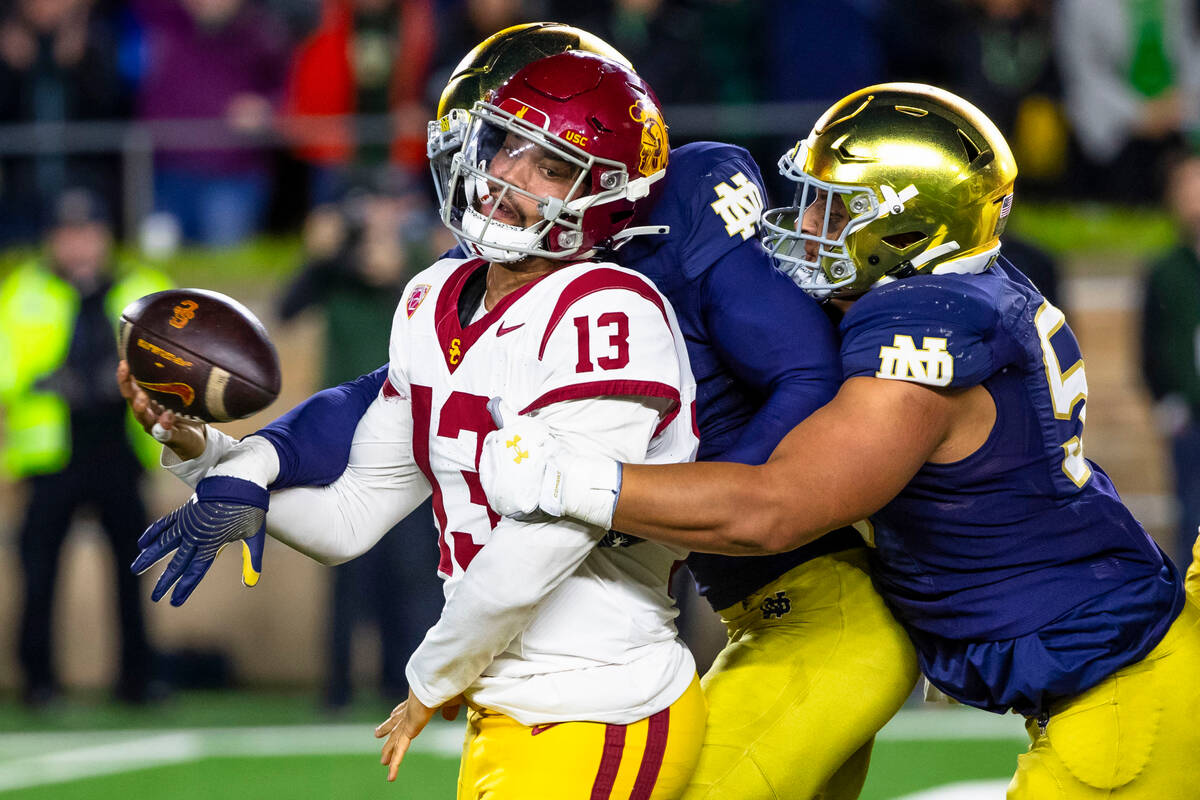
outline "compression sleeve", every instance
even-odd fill
[[[392,527],[407,516],[431,494],[430,486],[412,458],[412,418],[408,398],[378,395],[358,422],[348,452],[346,469],[336,480],[324,486],[301,486],[273,492],[266,521],[268,532],[276,539],[324,564],[338,564],[365,553]]]
[[[318,392],[257,432],[274,446],[279,458],[279,474],[269,488],[278,489],[304,485],[321,486],[331,483],[341,475],[347,464],[353,437],[360,419],[377,396],[388,374],[387,364],[350,382]]]
[[[735,248],[724,255],[703,275],[703,311],[711,342],[727,367],[766,398],[729,449],[705,458],[751,464],[764,463],[781,439],[796,425],[835,396],[840,379],[839,354],[833,327],[817,303],[785,276],[772,267],[765,252],[756,244]],[[788,335],[780,336],[779,320],[787,320]]]
[[[503,518],[467,569],[447,601],[438,624],[431,628],[407,665],[406,676],[414,693],[426,706],[437,707],[466,690],[529,623],[539,606],[594,550],[604,530],[565,519],[536,523],[523,523]],[[605,397],[550,404],[538,414],[568,449],[637,462],[644,461],[648,444],[659,421],[659,399],[650,397],[646,403],[630,398]]]

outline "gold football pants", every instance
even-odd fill
[[[685,693],[668,708],[632,724],[620,725],[591,722],[569,722],[528,727],[505,715],[483,709],[470,710],[458,784],[457,800],[672,800],[679,797],[697,762],[705,724],[705,703],[698,679],[694,679]]]
[[[913,689],[918,673],[914,648],[871,584],[863,548],[819,557],[799,565],[722,614],[730,639],[702,681],[709,707],[708,726],[698,766],[684,796],[689,800],[839,800],[857,798],[864,781],[875,733],[895,714]]]
[[[1192,596],[1163,639],[1144,659],[1121,669],[1096,686],[1051,707],[1048,724],[1043,732],[1035,719],[1026,723],[1032,746],[1018,760],[1018,768],[1008,791],[1009,800],[1189,800],[1200,796],[1195,769],[1200,760],[1200,609]]]

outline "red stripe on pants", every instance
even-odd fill
[[[631,795],[629,800],[649,800],[662,765],[667,744],[669,728],[669,707],[649,717],[647,739],[643,756]]]
[[[592,789],[590,800],[609,800],[619,769],[623,752],[626,732],[625,725],[606,724],[605,729],[605,739],[601,761]]]

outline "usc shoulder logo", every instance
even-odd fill
[[[651,104],[637,103],[629,107],[629,115],[634,122],[642,125],[641,140],[641,147],[638,170],[642,176],[648,176],[658,172],[666,167],[668,158],[667,129],[658,109]]]

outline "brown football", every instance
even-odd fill
[[[148,294],[124,308],[120,321],[120,352],[129,365],[132,376],[151,398],[170,410],[209,422],[221,422],[248,417],[272,403],[280,392],[281,374],[277,352],[261,322],[244,305],[221,293],[200,289],[177,289]]]

